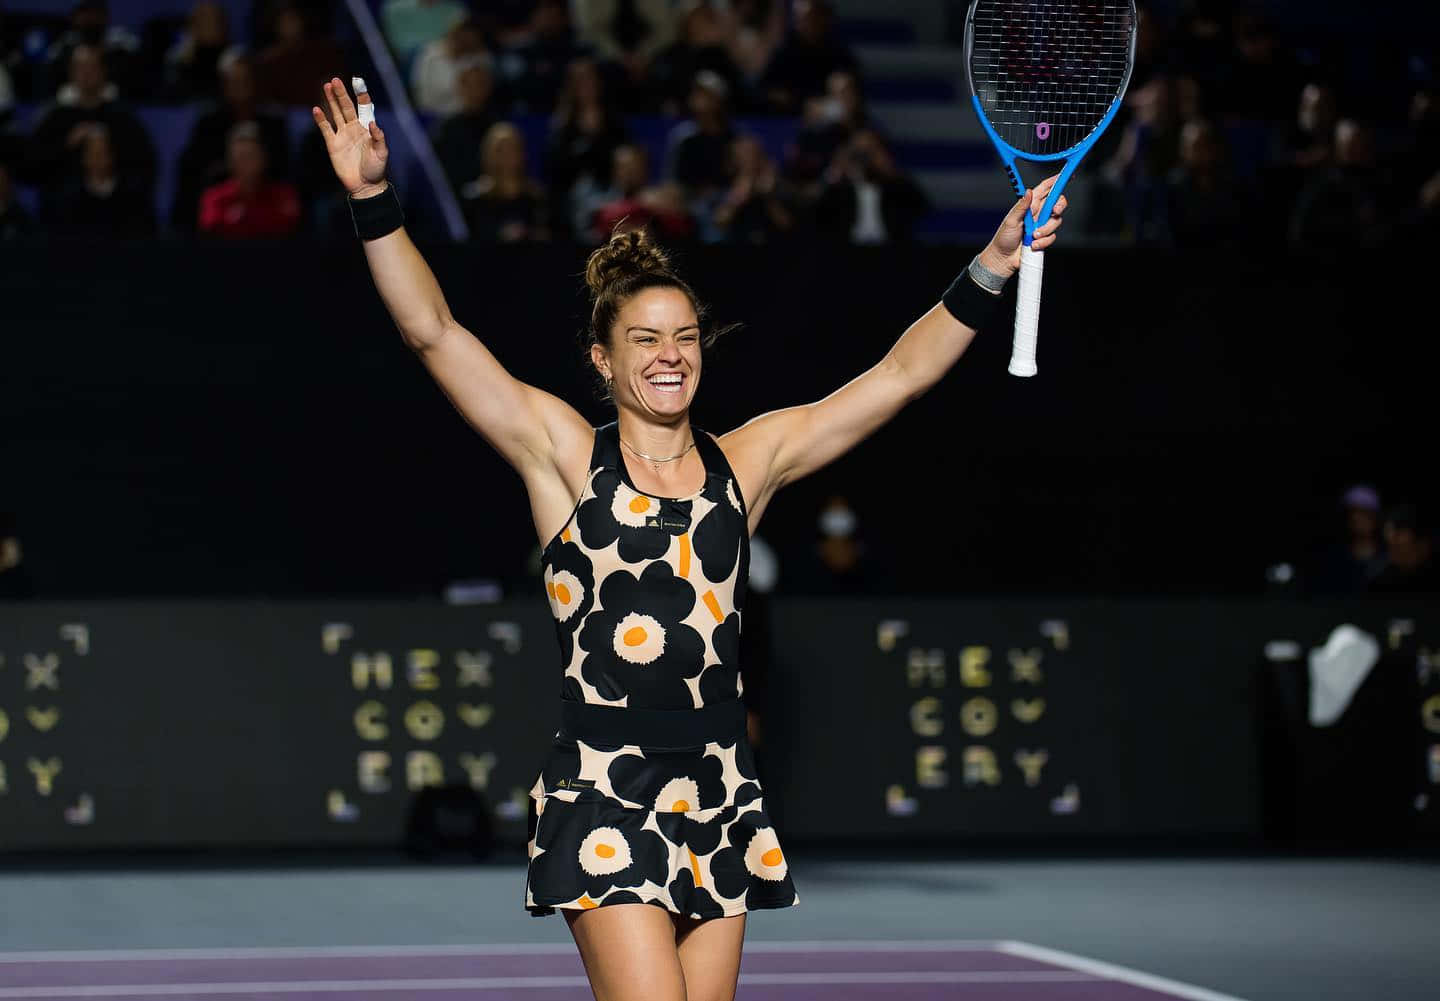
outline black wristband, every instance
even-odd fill
[[[1000,316],[1005,298],[1000,293],[992,293],[980,287],[970,276],[967,271],[963,271],[952,283],[942,298],[942,303],[955,319],[974,330],[980,330],[993,324]]]
[[[400,228],[404,223],[403,212],[393,183],[387,183],[386,189],[378,195],[357,199],[352,196],[347,197],[355,233],[362,240],[372,240],[380,238]]]

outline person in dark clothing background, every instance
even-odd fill
[[[457,68],[456,88],[461,110],[439,121],[434,133],[434,148],[443,168],[453,187],[457,188],[475,178],[482,168],[481,151],[486,135],[499,120],[495,111],[493,63],[487,55],[479,54],[462,61]]]
[[[1347,488],[1340,500],[1344,537],[1328,545],[1319,553],[1307,587],[1309,592],[1324,594],[1353,594],[1366,590],[1386,565],[1385,552],[1381,537],[1380,497],[1374,488],[1361,484]]]
[[[203,113],[196,122],[178,160],[176,190],[170,219],[172,227],[181,232],[194,232],[200,196],[207,187],[225,180],[227,173],[228,138],[236,126],[247,121],[255,124],[272,178],[288,177],[289,139],[283,118],[261,107],[257,98],[254,61],[246,55],[233,53],[221,61],[222,100],[219,104]]]
[[[1380,594],[1440,594],[1440,569],[1433,557],[1432,527],[1415,505],[1404,504],[1392,508],[1385,517],[1384,532],[1387,553],[1385,566],[1371,583],[1370,592]]]
[[[152,141],[139,119],[117,101],[117,90],[108,80],[103,54],[97,46],[82,44],[72,49],[69,82],[60,90],[55,103],[45,111],[30,138],[26,180],[40,187],[48,201],[68,184],[82,179],[82,145],[94,125],[103,126],[108,134],[119,174],[148,192],[153,188],[158,163]]]
[[[154,232],[154,208],[148,189],[136,178],[127,176],[120,171],[108,130],[102,124],[88,125],[82,144],[82,169],[80,177],[68,182],[52,201],[50,213],[55,232],[62,235],[82,237],[139,238]]]
[[[901,171],[877,132],[862,128],[837,154],[826,174],[826,182],[814,208],[816,227],[822,234],[860,244],[875,244],[907,241],[911,236],[915,226],[930,206],[928,198],[915,182]]]
[[[772,59],[764,74],[763,87],[774,110],[784,113],[797,113],[802,107],[805,99],[823,94],[830,75],[838,71],[858,72],[859,64],[853,52],[833,32],[833,12],[827,0],[795,0],[792,9],[792,32]]]

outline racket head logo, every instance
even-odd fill
[[[1046,122],[1038,122],[1035,127],[1035,133],[1038,140],[1042,141],[1046,140],[1050,137],[1051,129],[1050,123]]]

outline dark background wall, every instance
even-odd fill
[[[847,457],[777,498],[761,531],[793,569],[808,559],[818,506],[830,492],[850,496],[892,591],[1016,593],[1258,592],[1266,564],[1302,558],[1331,529],[1338,489],[1360,478],[1378,482],[1389,498],[1436,499],[1433,449],[1435,344],[1406,288],[1429,288],[1417,253],[1302,258],[1250,248],[1204,255],[1100,250],[1055,253],[1047,270],[1038,378],[1025,382],[1005,375],[1009,327],[986,332],[939,387]],[[388,323],[356,246],[53,245],[0,249],[0,506],[18,510],[29,570],[39,596],[434,594],[451,578],[496,577],[528,588],[523,565],[534,542],[519,481],[456,416]],[[908,324],[933,303],[970,255],[950,248],[693,249],[682,263],[719,321],[745,321],[708,355],[694,423],[721,433],[768,409],[819,398],[876,361]],[[577,336],[586,314],[576,247],[425,247],[454,311],[518,377],[558,393],[598,424],[610,418],[593,394]]]
[[[1318,843],[1353,849],[1436,843],[1440,820],[1435,751],[1440,699],[1435,609],[1416,601],[1027,600],[777,599],[769,639],[745,664],[746,696],[760,719],[756,748],[767,801],[786,838],[834,844],[1056,846],[1126,842],[1243,847]],[[525,802],[558,719],[559,674],[550,616],[540,599],[472,608],[425,602],[127,602],[0,604],[0,850],[396,844],[419,792],[430,786],[468,786],[485,796],[499,835],[515,847],[525,838]],[[1306,654],[1343,621],[1374,635],[1383,653],[1334,725],[1309,725]]]

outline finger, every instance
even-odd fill
[[[340,108],[343,114],[345,123],[356,121],[358,117],[346,86],[336,77],[332,82],[332,88],[336,93]]]
[[[1019,198],[1007,215],[1005,222],[1011,224],[1019,224],[1023,218],[1027,207],[1031,202],[1033,193],[1030,189],[1026,189],[1025,193]]]
[[[345,119],[336,98],[335,91],[339,81],[332,81],[325,84],[324,89],[334,129],[338,131],[345,123]]]
[[[1052,210],[1052,217],[1058,217],[1063,213],[1068,205],[1068,200],[1066,196],[1062,194],[1057,200],[1055,205]]]
[[[324,112],[317,106],[312,106],[312,116],[327,141],[334,137],[335,132]]]
[[[369,128],[371,137],[374,144],[373,148],[378,156],[382,158],[386,157],[388,153],[384,134],[376,122],[371,122]]]
[[[1037,231],[1031,245],[1042,249],[1056,242],[1058,230],[1061,223],[1056,219]]]
[[[1037,220],[1041,209],[1049,193],[1058,179],[1058,175],[1052,175],[1044,180],[1036,187],[1035,191],[1033,215]]]

